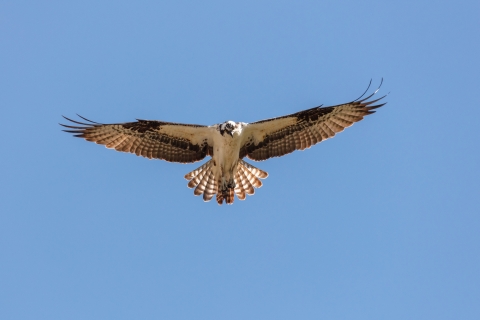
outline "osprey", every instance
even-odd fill
[[[60,124],[72,130],[63,130],[85,139],[118,151],[128,152],[151,159],[162,159],[170,162],[191,163],[199,161],[210,155],[211,159],[198,168],[185,175],[189,188],[195,188],[194,195],[203,195],[203,201],[209,201],[216,195],[217,204],[233,204],[235,193],[239,200],[245,200],[246,194],[253,195],[256,189],[262,186],[260,179],[265,179],[269,174],[244,161],[245,157],[255,161],[260,161],[285,155],[297,150],[304,150],[335,135],[367,115],[374,113],[373,109],[379,108],[386,103],[374,104],[386,96],[373,100],[368,100],[379,91],[380,86],[374,93],[362,99],[368,89],[357,99],[347,103],[328,107],[320,106],[284,116],[250,123],[228,121],[210,126],[137,119],[136,122],[109,124],[102,124],[78,116],[89,123],[80,122],[64,117],[66,119],[81,126]]]

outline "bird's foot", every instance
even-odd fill
[[[235,181],[232,179],[227,182],[225,179],[222,179],[220,186],[220,189],[222,193],[224,192],[228,192],[229,189],[234,189],[236,186]]]
[[[231,189],[235,188],[236,186],[235,182],[233,181],[235,180],[230,180],[228,184],[227,185],[228,188]]]

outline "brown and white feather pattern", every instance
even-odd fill
[[[333,137],[336,133],[343,131],[344,129],[361,120],[367,115],[374,113],[373,109],[383,106],[384,104],[372,105],[376,102],[382,99],[367,101],[371,96],[364,99],[330,107],[318,107],[306,110],[286,116],[277,118],[269,119],[249,124],[245,130],[248,137],[245,144],[240,152],[240,158],[245,156],[256,161],[261,161],[273,157],[283,156],[296,150],[303,150],[329,138]]]
[[[189,188],[193,188],[197,186],[200,182],[205,174],[210,171],[210,168],[212,164],[212,159],[204,164],[200,167],[185,175],[185,179],[189,180],[188,186]]]
[[[101,124],[81,117],[86,123],[65,118],[73,124],[63,126],[76,136],[122,152],[128,152],[151,159],[162,159],[168,161],[186,163],[195,162],[211,156],[211,160],[185,175],[189,188],[194,188],[194,195],[203,195],[203,201],[209,201],[216,195],[217,204],[233,204],[235,193],[239,200],[245,200],[247,195],[253,195],[262,184],[261,179],[267,178],[267,173],[242,160],[245,157],[256,161],[260,161],[290,153],[296,150],[303,150],[329,138],[374,112],[373,110],[385,104],[374,104],[384,98],[368,101],[378,90],[370,96],[344,104],[328,107],[317,107],[285,116],[249,123],[228,121],[211,126],[174,123],[160,121],[138,120],[134,122],[111,124]]]
[[[64,117],[68,120],[78,125],[61,125],[70,129],[64,131],[76,134],[74,135],[118,151],[131,153],[151,159],[154,158],[174,162],[189,163],[201,160],[207,156],[212,154],[210,132],[212,129],[206,126],[181,124],[157,121],[139,120],[136,122],[112,124],[100,124],[81,117],[90,123],[83,123]]]
[[[210,160],[198,168],[185,175],[185,179],[189,180],[188,187],[191,188],[195,188],[194,194],[198,196],[203,194],[204,201],[210,201],[216,193],[217,203],[222,204],[224,200],[228,204],[232,204],[234,200],[234,195],[235,193],[240,200],[245,200],[246,194],[253,195],[255,192],[255,188],[261,188],[262,182],[258,179],[264,179],[268,177],[268,173],[253,166],[242,160],[239,160],[235,177],[235,188],[228,191],[227,195],[218,191],[218,186],[214,178],[213,169],[213,160]]]
[[[217,195],[217,186],[215,180],[215,176],[213,172],[211,170],[208,175],[208,178],[207,183],[205,187],[205,189],[203,193],[203,200],[207,202],[211,200],[216,193]]]
[[[239,171],[238,170],[235,176],[235,181],[236,185],[234,191],[237,196],[238,199],[241,200],[245,200],[246,198],[246,193],[245,189],[241,180]]]
[[[200,167],[185,175],[186,180],[190,180],[187,187],[194,188],[195,186],[194,194],[198,196],[203,194],[203,200],[207,202],[211,200],[214,195],[217,194],[217,185],[215,180],[215,176],[212,170],[213,160],[210,160],[204,164]]]

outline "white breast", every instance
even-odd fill
[[[243,138],[241,134],[241,129],[235,130],[232,138],[227,132],[222,136],[219,131],[216,132],[213,139],[214,145],[213,149],[214,149],[213,159],[214,159],[216,165],[215,172],[215,176],[218,182],[222,178],[228,180],[234,176],[236,172],[236,167],[239,157],[239,153]]]

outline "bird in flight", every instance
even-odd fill
[[[386,96],[371,100],[380,88],[369,96],[364,97],[369,88],[357,99],[347,103],[326,107],[320,106],[283,116],[250,123],[229,121],[209,126],[138,119],[134,122],[107,124],[98,123],[77,115],[87,123],[64,118],[76,125],[60,124],[68,129],[63,131],[118,151],[128,152],[151,159],[162,159],[170,162],[191,163],[199,161],[210,155],[211,159],[198,168],[185,175],[189,188],[194,188],[194,195],[203,195],[203,201],[210,201],[216,194],[216,201],[220,206],[224,203],[233,204],[235,193],[239,200],[245,200],[247,194],[252,195],[262,184],[261,179],[267,178],[268,173],[242,160],[246,157],[251,160],[260,161],[282,156],[297,150],[303,150],[329,138],[374,112],[373,110],[382,106],[386,103],[376,103]]]

